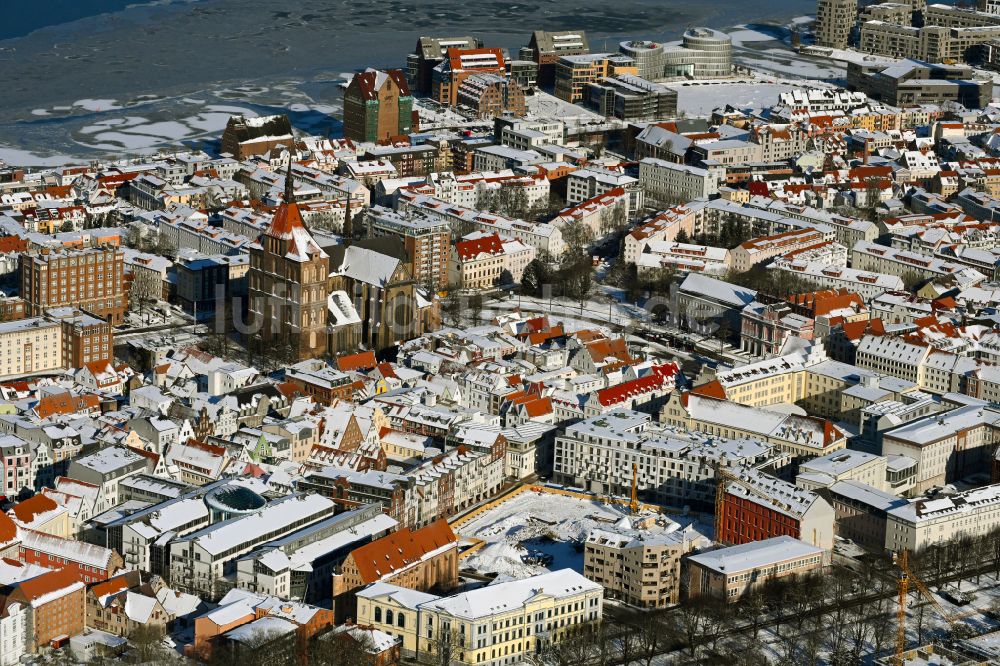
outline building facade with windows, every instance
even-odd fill
[[[603,587],[569,568],[518,580],[497,583],[451,596],[438,597],[387,584],[379,584],[358,593],[358,623],[398,636],[403,640],[403,653],[408,656],[440,658],[444,648],[452,651],[451,662],[473,666],[503,666],[522,662],[565,638],[575,628],[587,623],[598,623],[603,617]]]
[[[820,570],[824,566],[825,557],[824,550],[789,536],[779,536],[772,538],[715,550],[690,556],[687,560],[688,598],[709,597],[734,602],[749,591],[759,589],[768,581]]]
[[[112,247],[95,247],[74,250],[52,249],[47,248],[22,254],[20,258],[21,288],[20,293],[26,304],[26,313],[30,316],[40,316],[51,308],[69,306],[83,309],[95,316],[103,318],[115,325],[123,323],[127,304],[127,298],[123,283],[124,253],[121,249]]]
[[[413,99],[404,73],[399,68],[383,71],[369,68],[354,75],[344,93],[344,137],[353,141],[377,143],[385,142],[393,138],[408,135],[413,129]]]

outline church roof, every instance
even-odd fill
[[[314,255],[323,258],[328,256],[311,235],[306,227],[298,205],[294,200],[291,170],[291,162],[286,175],[286,187],[284,200],[275,213],[265,235],[270,237],[288,241],[286,258],[301,262],[310,260]]]

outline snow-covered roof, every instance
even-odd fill
[[[885,433],[884,437],[915,446],[926,446],[946,438],[954,436],[960,432],[979,426],[996,426],[1000,421],[1000,411],[978,405],[970,405],[939,414],[933,414],[901,426]]]
[[[132,466],[140,462],[144,462],[144,458],[139,454],[124,447],[112,446],[100,450],[96,453],[73,460],[73,464],[85,467],[103,475],[107,475],[124,468]]]
[[[269,504],[255,512],[218,523],[185,537],[185,540],[195,541],[199,546],[212,555],[216,555],[243,544],[251,544],[290,524],[322,515],[328,511],[332,514],[334,501],[320,495],[309,494],[289,496]]]
[[[861,466],[869,464],[879,460],[881,456],[857,450],[846,449],[815,458],[800,464],[800,470],[817,473],[827,474],[835,478]]]
[[[785,562],[809,557],[822,558],[824,552],[822,548],[816,547],[789,536],[779,536],[768,539],[697,554],[690,556],[689,561],[708,569],[729,576],[735,573],[767,568]]]
[[[337,272],[358,281],[380,287],[386,286],[400,263],[397,258],[368,249],[355,246],[351,246],[345,250],[344,259]]]
[[[125,609],[125,613],[128,617],[132,621],[144,624],[150,619],[157,603],[155,598],[140,594],[135,593],[130,590],[126,592]]]
[[[261,618],[226,632],[225,637],[238,642],[250,642],[266,638],[272,640],[296,631],[298,625],[283,618],[271,616],[265,616]]]
[[[995,484],[973,489],[955,495],[928,500],[921,499],[893,509],[888,511],[888,515],[895,519],[913,524],[919,524],[923,522],[945,518],[954,519],[983,510],[995,512],[1000,501],[1000,484]]]
[[[549,596],[557,600],[589,592],[599,592],[604,588],[571,569],[560,570],[524,579],[489,586],[443,598],[437,599],[421,604],[421,608],[429,608],[442,613],[446,613],[458,618],[473,619],[511,611],[521,608],[530,600],[540,595]]]
[[[355,594],[359,598],[370,599],[389,598],[403,606],[416,610],[421,604],[439,599],[439,596],[384,582],[375,582]]]
[[[711,299],[741,309],[756,299],[756,291],[696,273],[689,273],[679,287],[682,292]]]
[[[831,484],[827,489],[836,500],[837,495],[883,511],[887,511],[907,504],[906,500],[890,494],[862,482],[854,480],[845,480]]]

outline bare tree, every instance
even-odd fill
[[[128,661],[139,664],[164,663],[174,655],[169,654],[163,643],[164,627],[149,624],[136,627],[128,637]]]
[[[750,628],[752,639],[757,640],[760,629],[764,626],[765,621],[765,615],[767,607],[764,596],[759,590],[751,589],[743,595],[737,604],[736,609],[737,616]]]
[[[156,243],[153,249],[155,253],[172,259],[176,259],[178,247],[176,242],[161,231],[158,234]]]
[[[474,325],[479,325],[481,322],[482,313],[484,304],[483,297],[479,292],[470,295],[468,301],[469,313]]]
[[[437,627],[436,634],[430,643],[431,657],[435,666],[449,666],[459,660],[458,654],[462,648],[464,639],[456,628],[452,627],[446,622]]]
[[[300,654],[308,654],[308,666],[370,666],[372,660],[369,651],[374,647],[370,632],[363,628],[352,632],[328,632],[308,646],[300,646],[298,650]]]
[[[634,626],[634,634],[636,641],[636,651],[641,655],[640,659],[644,666],[651,666],[655,657],[669,647],[667,627],[663,620],[662,612],[648,612],[640,616],[639,620]]]
[[[695,657],[699,645],[704,634],[709,605],[701,596],[680,605],[678,613],[678,622],[691,658]]]
[[[602,633],[598,631],[598,623],[585,623],[567,627],[557,634],[544,646],[541,656],[543,662],[558,666],[583,666],[590,665],[600,651],[598,642]]]
[[[155,271],[144,269],[132,269],[132,281],[129,293],[129,309],[135,312],[142,313],[149,302],[162,298],[163,284],[161,278]]]
[[[461,324],[463,312],[463,298],[459,293],[460,286],[458,284],[448,285],[448,296],[442,302],[442,313],[445,318],[451,325],[456,327]]]

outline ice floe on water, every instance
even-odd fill
[[[29,151],[0,146],[0,160],[10,166],[43,166],[52,167],[83,162],[79,157],[75,157],[66,155],[53,155],[43,156]]]
[[[74,102],[72,106],[81,108],[88,111],[97,112],[122,109],[123,107],[119,104],[117,100],[111,99],[82,99]]]

